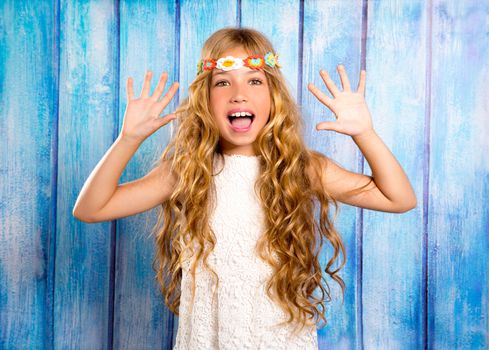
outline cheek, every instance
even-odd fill
[[[267,116],[270,114],[271,108],[271,101],[270,99],[266,94],[261,101],[260,105],[262,106],[263,110],[263,111]]]
[[[209,108],[213,115],[215,115],[218,111],[217,112],[218,106],[218,100],[215,95],[211,93],[209,98],[209,102],[210,102]]]
[[[211,110],[215,110],[219,109],[221,104],[222,104],[225,99],[225,97],[223,93],[221,93],[211,92],[209,98],[210,104],[210,108]]]
[[[262,100],[262,105],[268,107],[266,108],[270,109],[271,103],[271,96],[269,88],[267,87],[263,93],[261,94]]]

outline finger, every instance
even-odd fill
[[[168,114],[163,117],[159,117],[158,119],[159,127],[161,127],[172,121],[176,119],[177,117],[175,113],[171,113],[169,114]]]
[[[332,99],[326,95],[313,84],[309,82],[308,86],[308,90],[319,100],[329,108],[332,105],[333,99]]]
[[[160,110],[163,110],[169,103],[174,96],[178,89],[179,85],[179,83],[178,82],[174,82],[165,95],[159,102],[160,106],[159,105]]]
[[[338,123],[336,122],[321,122],[316,125],[316,130],[330,130],[334,131],[339,132]]]
[[[133,80],[130,76],[127,80],[126,86],[127,94],[127,99],[128,101],[134,99],[133,82]]]
[[[158,100],[161,96],[162,94],[167,81],[168,75],[168,73],[167,72],[163,72],[160,77],[160,79],[156,88],[152,96],[153,99],[154,97],[154,100]]]
[[[146,73],[145,78],[142,89],[141,93],[141,97],[147,97],[149,96],[151,77],[152,79],[152,73],[149,69]]]
[[[320,74],[329,91],[330,91],[334,98],[335,97],[340,93],[340,92],[333,81],[329,75],[326,71],[321,69],[320,72]]]
[[[349,80],[347,76],[346,71],[344,65],[340,64],[342,65],[338,65],[337,69],[339,74],[343,89],[343,91],[351,91],[351,88]]]
[[[366,72],[365,70],[361,70],[360,75],[360,77],[357,92],[361,93],[361,95],[365,95],[366,76]]]

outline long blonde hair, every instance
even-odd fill
[[[338,212],[337,202],[323,188],[320,174],[322,153],[306,149],[303,139],[303,121],[297,106],[290,94],[283,76],[278,68],[266,66],[264,70],[269,84],[272,104],[269,121],[257,136],[257,151],[260,156],[260,174],[254,186],[265,214],[266,228],[257,244],[257,255],[272,267],[274,273],[266,286],[267,295],[279,305],[288,315],[287,323],[298,323],[303,328],[311,318],[316,325],[322,318],[326,326],[324,295],[331,301],[329,286],[323,276],[318,258],[325,237],[333,247],[333,254],[325,268],[325,272],[340,285],[344,296],[345,285],[338,273],[346,261],[345,250],[340,236],[333,225]],[[218,275],[206,262],[216,243],[216,238],[209,224],[211,209],[210,197],[214,190],[213,171],[214,157],[220,156],[224,161],[219,145],[219,129],[212,116],[209,106],[210,71],[203,71],[190,85],[188,95],[177,108],[177,130],[159,160],[171,160],[172,170],[177,180],[174,191],[169,199],[162,204],[155,229],[156,255],[153,266],[167,306],[174,314],[179,315],[183,252],[192,247],[195,241],[199,245],[196,257],[191,268],[192,278],[192,304],[195,296],[195,273],[199,258],[219,283]],[[213,33],[203,45],[201,58],[218,58],[228,49],[241,47],[251,55],[276,52],[267,38],[258,31],[247,28],[225,28]],[[331,202],[335,207],[334,220],[329,219],[328,208]],[[320,206],[319,224],[314,217],[317,202]],[[336,269],[332,266],[342,253],[343,260]],[[322,298],[315,297],[313,293],[317,288],[321,288]],[[323,278],[327,288],[320,283]]]

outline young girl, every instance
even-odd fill
[[[324,271],[341,286],[343,293],[345,286],[338,272],[345,263],[345,252],[341,239],[328,215],[329,204],[334,204],[337,213],[337,201],[359,207],[388,212],[404,212],[416,206],[416,198],[408,179],[395,158],[373,130],[371,117],[364,99],[365,71],[361,72],[357,91],[352,91],[344,67],[337,67],[344,91],[339,90],[325,71],[319,72],[332,95],[332,99],[310,83],[308,89],[335,114],[337,121],[319,123],[316,130],[332,130],[351,136],[366,158],[372,170],[372,177],[347,171],[319,152],[306,148],[302,136],[303,120],[283,78],[276,53],[270,42],[260,32],[245,28],[224,28],[212,34],[205,43],[195,79],[190,86],[188,95],[174,113],[159,117],[178,89],[176,81],[161,100],[168,74],[162,73],[154,93],[150,94],[151,72],[147,72],[140,97],[134,97],[131,77],[127,82],[127,107],[120,135],[93,171],[82,188],[73,213],[79,220],[97,222],[121,218],[161,206],[156,232],[157,276],[167,305],[179,318],[175,349],[318,349],[316,326],[324,318],[324,293],[330,301],[329,287],[322,273],[318,257],[325,237],[334,248],[333,254]],[[176,119],[177,128],[157,166],[141,179],[118,185],[119,178],[129,160],[144,140],[162,126]],[[344,258],[337,268],[332,267],[341,252]],[[316,205],[320,208],[318,223],[314,216]],[[319,288],[323,296],[313,294]]]

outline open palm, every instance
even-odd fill
[[[321,102],[329,108],[336,115],[336,121],[332,122],[321,122],[316,125],[316,130],[331,130],[351,136],[357,136],[369,132],[372,128],[372,120],[364,97],[365,93],[365,88],[366,74],[365,70],[361,70],[358,87],[356,92],[352,91],[350,85],[345,69],[343,65],[338,65],[338,71],[343,88],[343,92],[338,89],[331,78],[326,71],[321,70],[320,74],[333,98],[329,97],[311,83],[308,86],[309,91]]]

